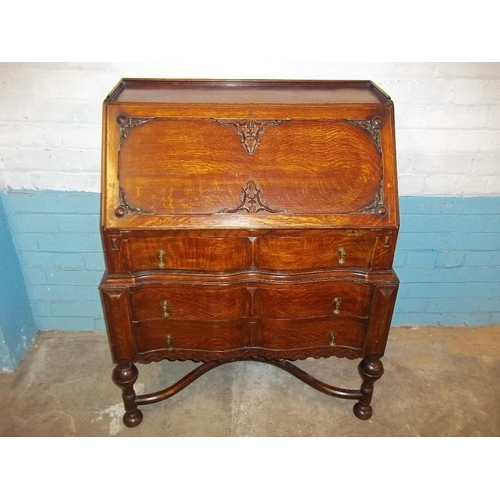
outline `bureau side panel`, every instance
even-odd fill
[[[399,282],[396,277],[394,282],[390,283],[379,284],[375,286],[372,298],[369,315],[370,319],[367,330],[363,347],[363,356],[375,355],[380,356],[384,355],[386,345],[393,313],[398,289]]]
[[[396,143],[395,130],[394,107],[390,106],[386,111],[385,125],[380,135],[381,141],[381,146],[383,153],[384,175],[384,196],[390,201],[392,216],[394,225],[398,230],[400,225],[399,206],[398,181],[397,176],[397,164]]]
[[[135,361],[137,357],[136,349],[132,331],[132,326],[127,289],[120,289],[108,287],[101,285],[100,290],[103,303],[108,336],[112,353],[113,361],[124,360]]]

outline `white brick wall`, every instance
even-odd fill
[[[400,195],[500,195],[500,63],[306,63],[262,63],[251,68],[245,63],[190,64],[174,63],[0,63],[0,188],[73,190],[99,192],[101,107],[103,98],[121,77],[243,78],[342,79],[372,79],[386,90],[395,101]]]

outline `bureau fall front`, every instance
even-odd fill
[[[372,417],[371,403],[374,384],[383,374],[382,362],[399,283],[392,266],[399,225],[393,103],[383,91],[370,81],[248,81],[123,79],[105,100],[103,109],[102,232],[107,268],[100,286],[114,368],[113,381],[121,388],[125,408],[124,423],[132,428],[143,420],[139,407],[169,398],[211,369],[228,362],[247,360],[265,362],[285,370],[327,395],[355,400],[354,414],[363,420]],[[316,379],[293,364],[293,360],[335,357],[360,358],[361,388],[347,390]],[[156,393],[136,395],[134,386],[139,374],[137,364],[163,361],[192,360],[201,364],[177,383]]]

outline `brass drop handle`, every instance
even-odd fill
[[[329,342],[329,346],[333,347],[334,345],[335,347],[335,335],[336,335],[334,331],[330,331],[328,334]]]
[[[162,317],[164,318],[168,318],[169,316],[169,314],[167,310],[169,305],[169,302],[165,300],[164,300],[159,304],[161,305],[162,313]]]
[[[337,253],[338,251],[338,263],[341,267],[342,266],[345,264],[345,260],[346,250],[344,247],[339,247]]]
[[[165,259],[166,253],[163,249],[162,249],[157,252],[158,262],[158,268],[163,269],[165,266],[164,257]]]
[[[169,333],[165,338],[166,345],[166,349],[169,351],[173,350],[172,349],[172,337]]]
[[[342,302],[342,299],[339,297],[335,297],[337,298],[334,298],[333,302],[335,306],[333,313],[335,315],[339,315],[340,313],[340,306]]]

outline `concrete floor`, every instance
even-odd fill
[[[329,397],[314,390],[286,372],[265,364],[250,362],[226,364],[206,374],[171,399],[157,404],[143,407],[144,419],[141,425],[133,429],[126,428],[121,421],[123,410],[120,391],[110,380],[112,366],[106,335],[97,333],[44,332],[38,335],[35,345],[16,372],[0,374],[0,436],[500,436],[500,326],[480,328],[393,328],[383,361],[387,372],[376,384],[373,402],[374,414],[370,421],[360,421],[352,413],[353,402]],[[296,362],[316,377],[338,386],[358,388],[360,384],[356,361],[332,358]],[[194,368],[195,362],[166,362],[139,366],[138,392],[154,392],[169,385]]]

